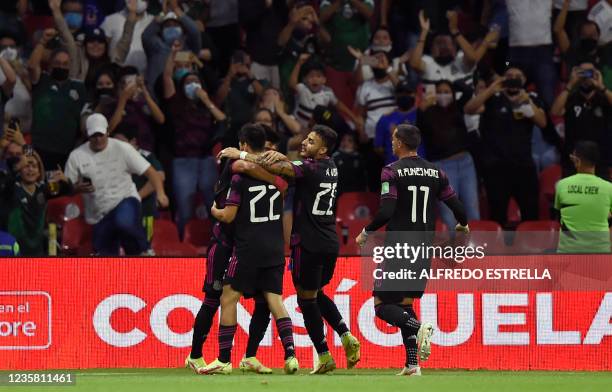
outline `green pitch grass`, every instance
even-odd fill
[[[0,390],[42,391],[46,392],[57,391],[69,392],[86,391],[134,392],[179,391],[214,392],[257,392],[261,391],[272,392],[359,392],[363,391],[384,392],[401,391],[420,392],[474,392],[507,391],[511,392],[552,391],[556,392],[571,391],[609,391],[612,384],[612,372],[505,372],[483,371],[438,371],[424,369],[422,377],[396,377],[393,369],[377,370],[338,370],[328,375],[310,376],[305,369],[292,376],[286,376],[275,370],[275,374],[265,376],[261,375],[243,374],[236,368],[231,376],[199,376],[185,369],[95,369],[84,371],[76,371],[76,386],[53,387],[49,386],[35,388],[31,387],[12,388],[0,387]]]

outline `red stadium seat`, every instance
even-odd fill
[[[504,240],[504,235],[502,227],[500,226],[498,222],[487,220],[475,220],[473,221],[469,221],[470,233],[469,232],[470,245],[475,246],[485,246],[485,254],[505,254],[508,250]]]
[[[91,225],[87,224],[83,218],[78,218],[69,220],[64,223],[62,229],[61,248],[63,255],[86,256],[93,254],[92,238],[93,236],[93,229]]]
[[[160,243],[164,242],[173,243],[180,242],[179,237],[178,230],[174,222],[167,220],[155,220],[154,225],[154,229],[153,233],[152,244]]]
[[[338,221],[345,222],[356,219],[371,219],[377,211],[379,204],[379,198],[378,194],[371,192],[348,192],[340,195],[337,202],[337,211],[336,216]]]
[[[487,220],[473,220],[468,223],[471,231],[479,231],[498,232],[502,233],[502,228],[498,222]]]
[[[544,221],[530,221],[522,222],[517,228],[513,245],[514,250],[521,253],[541,253],[547,251],[551,251],[555,250],[557,246],[560,226],[558,221],[546,220]]]
[[[84,211],[84,206],[81,194],[73,196],[66,196],[49,199],[47,205],[46,217],[47,223],[54,223],[61,226],[65,221],[76,218],[83,215]]]
[[[153,248],[157,256],[178,256],[187,257],[198,256],[198,250],[192,245],[188,243],[174,242],[161,242],[157,244],[153,244]]]
[[[510,198],[507,211],[507,219],[508,223],[512,225],[521,222],[521,212],[517,203],[515,199],[514,198]]]
[[[542,171],[539,176],[539,216],[541,220],[551,219],[550,210],[554,202],[555,188],[556,183],[561,179],[562,173],[561,165],[552,165]]]
[[[352,256],[360,254],[360,250],[355,241],[356,238],[366,225],[370,223],[370,219],[354,219],[339,223],[336,226],[340,247],[339,254],[343,256]]]
[[[205,255],[209,244],[212,232],[212,224],[210,220],[192,219],[186,225],[184,231],[184,237],[183,242],[193,245],[197,250],[199,255]]]

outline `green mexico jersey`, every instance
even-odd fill
[[[608,218],[612,208],[612,183],[590,174],[577,174],[561,180],[556,184],[555,208],[560,211],[562,231],[560,235],[558,251],[562,253],[610,253],[610,232],[608,224]]]

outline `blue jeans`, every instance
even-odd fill
[[[177,158],[172,161],[173,177],[173,189],[177,213],[177,224],[181,238],[185,225],[194,214],[194,196],[198,190],[203,193],[204,199],[208,211],[214,202],[214,186],[217,180],[218,176],[216,161],[215,157],[209,156],[204,158]]]
[[[555,86],[557,82],[557,75],[555,65],[553,61],[554,49],[554,45],[540,45],[542,46],[524,47],[510,47],[509,52],[509,60],[511,64],[519,67],[525,74],[527,78],[535,83],[539,95],[546,105],[545,110],[547,110],[551,107],[555,97]]]
[[[532,139],[532,156],[538,173],[550,166],[559,163],[560,157],[555,147],[543,139],[542,131],[534,125]]]
[[[434,162],[441,170],[445,172],[451,185],[464,205],[468,220],[480,220],[478,189],[478,184],[475,167],[472,157],[469,153],[465,153],[451,158]],[[441,217],[444,223],[452,230],[457,223],[451,210],[442,202],[439,203]]]
[[[118,256],[120,245],[124,250],[126,255],[139,255],[148,249],[145,233],[141,219],[141,206],[140,202],[137,198],[131,197],[123,200],[101,220],[93,226],[93,247],[96,254],[103,256]]]

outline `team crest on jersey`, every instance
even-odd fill
[[[292,163],[297,166],[300,166],[304,163],[301,161],[293,161]]]
[[[384,195],[389,193],[389,183],[387,182],[383,182],[381,188],[381,195]]]

